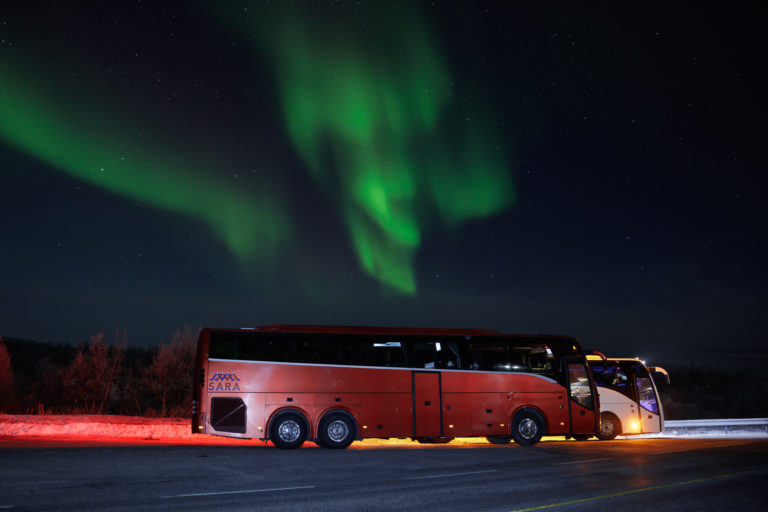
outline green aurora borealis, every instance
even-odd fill
[[[303,16],[285,5],[243,27],[260,35],[275,67],[283,112],[289,135],[318,184],[330,194],[341,195],[338,207],[344,217],[361,266],[370,274],[392,287],[410,295],[417,290],[412,261],[426,228],[433,209],[450,228],[466,220],[498,212],[512,202],[513,190],[503,153],[489,142],[494,138],[483,125],[449,123],[452,105],[450,72],[433,42],[434,38],[411,9],[365,7],[359,23],[352,24],[342,17]]]
[[[280,204],[267,194],[250,191],[246,195],[212,173],[215,164],[205,164],[204,157],[165,148],[153,148],[152,142],[140,139],[142,126],[116,110],[100,111],[100,115],[83,116],[77,111],[78,106],[64,100],[62,91],[51,92],[19,73],[10,73],[6,65],[3,70],[0,92],[0,132],[7,141],[62,171],[116,193],[172,211],[195,216],[206,222],[237,256],[244,260],[269,256],[289,232],[290,225]]]
[[[368,7],[368,11],[343,14],[305,13],[282,4],[257,12],[240,13],[236,21],[220,15],[223,26],[246,43],[264,81],[274,85],[274,101],[279,103],[285,132],[303,162],[309,179],[329,200],[344,226],[360,267],[388,289],[411,295],[418,291],[414,257],[429,229],[455,230],[468,221],[497,213],[513,204],[515,196],[501,137],[493,128],[492,108],[479,100],[483,93],[476,87],[460,87],[433,33],[412,6],[382,9]],[[76,178],[141,202],[201,219],[245,265],[265,270],[278,263],[276,253],[294,248],[292,241],[312,225],[312,218],[297,216],[288,191],[271,177],[272,169],[262,169],[258,177],[262,185],[245,189],[232,182],[221,161],[208,157],[204,140],[184,146],[163,139],[151,140],[140,135],[151,130],[156,114],[123,107],[118,93],[89,91],[89,79],[58,84],[42,71],[30,72],[22,63],[36,60],[31,51],[16,47],[0,69],[0,136],[11,145]]]

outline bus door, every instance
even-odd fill
[[[569,402],[569,415],[571,431],[572,434],[594,434],[596,430],[595,400],[593,387],[591,383],[585,361],[580,359],[567,359],[569,393],[570,397]]]
[[[412,384],[413,388],[413,425],[414,437],[442,436],[442,415],[441,392],[441,374],[437,372],[414,371]]]
[[[660,406],[653,382],[647,372],[642,376],[636,376],[636,382],[639,406],[638,411],[640,417],[641,433],[652,433],[661,432],[662,428],[661,423]]]

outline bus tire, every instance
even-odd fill
[[[544,433],[545,427],[545,423],[543,418],[540,413],[532,409],[523,409],[514,416],[512,423],[512,437],[517,444],[525,446],[535,445],[540,440]]]
[[[511,440],[511,436],[486,436],[487,441],[492,444],[500,445],[504,445],[508,444]]]
[[[299,447],[303,444],[307,437],[308,430],[306,421],[303,416],[298,413],[291,412],[280,414],[273,419],[270,424],[270,438],[277,448],[284,449],[294,449]]]
[[[355,438],[356,434],[356,426],[354,420],[344,413],[329,413],[321,420],[318,433],[318,444],[324,448],[337,449],[343,449],[349,446]]]
[[[600,428],[596,436],[599,440],[611,440],[622,433],[621,424],[620,420],[613,414],[608,412],[601,413],[600,422]]]

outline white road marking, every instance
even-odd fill
[[[498,470],[485,470],[483,471],[467,472],[447,474],[425,476],[408,478],[408,480],[416,480],[427,479],[444,478],[449,477],[470,475],[488,473],[495,472]]]
[[[314,486],[300,486],[296,487],[290,487],[248,490],[228,491],[184,494],[165,496],[161,496],[162,499],[167,499],[191,497],[210,496],[224,495],[245,494],[252,493],[273,492],[295,490],[316,488]]]
[[[13,505],[0,505],[0,509],[8,509],[15,508],[15,506]]]
[[[586,459],[574,461],[565,462],[557,463],[560,465],[564,465],[577,464],[591,462],[601,461],[612,460],[612,458],[596,458],[592,459]]]

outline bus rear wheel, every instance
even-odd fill
[[[273,419],[270,425],[270,437],[275,446],[281,449],[294,449],[299,447],[303,444],[307,437],[307,430],[306,423],[302,417],[296,413],[284,413]]]
[[[525,446],[534,445],[540,440],[544,433],[544,419],[537,411],[530,409],[525,409],[515,414],[512,424],[512,437],[517,444]]]
[[[621,433],[621,426],[620,422],[616,416],[610,413],[602,413],[599,432],[595,436],[601,440],[611,440]]]
[[[350,417],[345,414],[339,413],[332,413],[325,416],[319,425],[318,442],[322,447],[334,449],[343,449],[349,446],[355,438],[356,432],[355,423]]]

